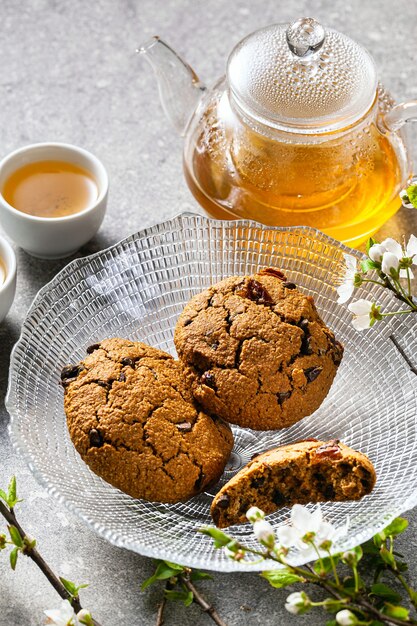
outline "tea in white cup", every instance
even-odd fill
[[[60,143],[43,143],[26,146],[6,156],[0,163],[0,222],[7,235],[18,245],[34,256],[53,259],[71,255],[92,238],[100,226],[106,210],[108,187],[108,178],[104,166],[93,154],[79,147]],[[69,176],[84,180],[88,179],[89,191],[77,197],[70,193],[67,185],[62,187],[63,195],[68,194],[63,203],[68,205],[62,214],[62,206],[55,212],[52,205],[57,201],[57,190],[59,185],[53,190],[55,176],[57,181],[62,180],[64,163]],[[30,201],[30,193],[37,189],[38,201],[29,205],[24,203]],[[51,171],[51,163],[54,163],[55,173]],[[45,176],[45,168],[49,168],[49,173]],[[56,171],[58,162],[61,171]],[[30,192],[24,191],[27,184]],[[10,201],[18,205],[17,209]]]

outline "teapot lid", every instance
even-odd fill
[[[344,34],[331,29],[326,29],[313,18],[302,18],[291,24],[275,24],[257,31],[243,39],[233,50],[228,60],[227,71],[228,82],[233,96],[238,105],[248,116],[269,126],[301,133],[328,132],[344,128],[361,118],[371,107],[376,97],[377,81],[376,67],[372,58],[364,48]]]

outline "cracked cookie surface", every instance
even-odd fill
[[[185,365],[187,377],[195,398],[208,413],[218,415],[228,422],[257,430],[268,430],[288,427],[316,410],[327,395],[343,355],[343,347],[335,338],[333,333],[320,318],[312,297],[301,293],[294,283],[288,282],[282,272],[274,268],[267,268],[252,276],[228,278],[192,298],[181,313],[176,327],[174,340],[179,357]]]
[[[197,407],[185,382],[182,365],[168,354],[144,344],[114,337],[88,347],[88,356],[79,364],[66,366],[62,369],[61,380],[65,393],[64,404],[69,432],[75,448],[90,468],[105,480],[133,497],[154,501],[172,503],[187,500],[218,481],[233,447],[233,437],[229,426],[217,417],[209,417]]]
[[[337,440],[325,442],[312,439],[279,447],[259,455],[222,487],[212,502],[211,513],[216,525],[222,528],[235,524],[247,522],[246,513],[251,506],[257,506],[266,513],[271,513],[281,507],[313,502],[358,500],[371,492],[375,484],[376,476],[372,463],[365,455],[350,448]]]

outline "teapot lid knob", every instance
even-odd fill
[[[326,35],[325,30],[319,22],[313,18],[309,17],[303,17],[290,24],[286,31],[286,41],[292,53],[298,57],[309,57],[318,51],[322,46],[325,40]]]

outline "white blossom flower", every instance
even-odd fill
[[[356,617],[350,610],[346,609],[345,609],[338,612],[335,617],[337,623],[341,626],[353,626],[358,623],[356,622],[358,621]]]
[[[303,592],[293,592],[287,597],[285,605],[285,609],[292,614],[299,614],[304,612],[311,606],[311,602],[308,596]]]
[[[257,507],[253,506],[248,509],[248,510],[246,514],[247,519],[251,522],[254,523],[255,521],[264,519],[265,515],[263,511]]]
[[[402,250],[401,252],[401,256],[399,259],[396,254],[391,252],[387,251],[383,253],[381,268],[383,272],[388,276],[392,276],[397,277],[398,273],[400,260],[402,257]]]
[[[49,624],[57,626],[76,626],[77,624],[76,617],[73,608],[68,600],[63,600],[60,605],[59,609],[46,610],[44,612],[47,618],[46,624]]]
[[[407,244],[406,249],[406,256],[412,258],[413,258],[413,264],[417,266],[417,237],[413,234],[412,233]]]
[[[368,255],[372,261],[377,262],[381,262],[382,260],[383,255],[386,250],[381,244],[376,243],[369,248]]]
[[[403,251],[401,246],[399,242],[392,238],[388,238],[383,241],[380,244],[384,250],[384,252],[389,252],[395,255],[398,259],[398,260],[402,258],[403,256]]]
[[[294,546],[303,551],[303,557],[309,557],[314,558],[317,554],[310,541],[314,541],[315,546],[319,549],[322,544],[326,542],[332,542],[346,534],[349,521],[347,519],[345,525],[336,529],[333,525],[323,520],[322,511],[319,504],[312,513],[305,507],[296,503],[292,508],[291,515],[291,524],[282,526],[277,529],[277,534],[280,544],[288,548]]]
[[[337,301],[340,304],[347,302],[351,297],[355,287],[355,279],[357,272],[357,261],[356,257],[345,253],[344,256],[346,264],[346,270],[344,279],[341,285],[337,286],[337,292],[339,297]]]
[[[263,519],[261,519],[254,522],[253,526],[253,530],[254,534],[258,541],[267,547],[272,548],[275,544],[276,539],[274,530],[270,523]]]
[[[397,270],[402,259],[407,258],[412,259],[411,264],[417,265],[417,238],[412,234],[404,250],[398,242],[392,238],[385,239],[380,245],[384,248],[385,252],[395,256],[397,260]],[[399,274],[401,278],[407,278],[407,273],[406,269],[401,269]],[[389,271],[389,261],[395,266],[395,262],[392,256],[387,258],[387,268]],[[389,276],[391,274],[384,269],[384,261],[381,270]],[[410,278],[414,277],[412,272],[409,269]]]
[[[349,311],[353,313],[355,317],[352,321],[354,328],[359,331],[364,330],[371,327],[373,319],[372,313],[375,306],[372,302],[364,299],[360,299],[348,305]]]

